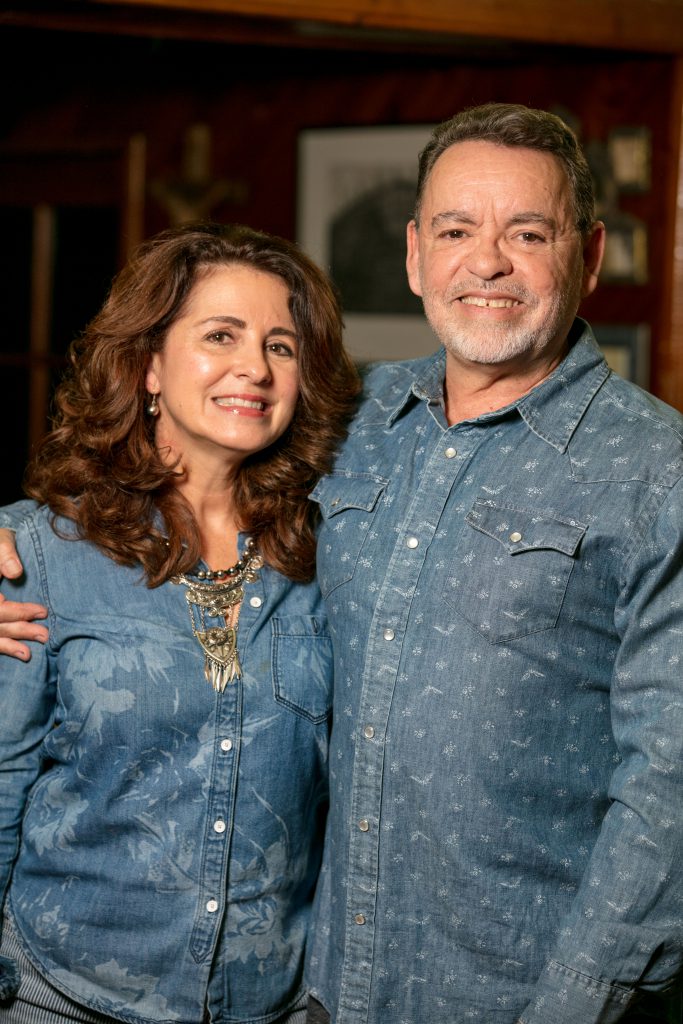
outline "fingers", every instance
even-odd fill
[[[12,640],[0,638],[0,655],[7,655],[22,661],[27,662],[31,660],[31,650],[25,645]]]
[[[30,648],[21,640],[29,640],[45,643],[48,638],[48,631],[46,627],[32,620],[47,618],[47,609],[40,605],[10,601],[0,594],[0,654],[8,655],[26,661],[30,660],[31,655]]]
[[[23,570],[21,563],[18,559],[15,544],[15,536],[13,531],[6,529],[0,529],[0,574],[11,579],[17,578],[21,575]]]

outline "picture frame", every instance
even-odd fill
[[[614,182],[620,191],[641,193],[649,190],[651,186],[651,133],[647,127],[629,127],[623,126],[614,129],[609,133],[607,144]]]
[[[591,328],[610,368],[624,378],[648,390],[650,385],[650,327],[646,324],[626,325],[593,324]]]
[[[601,214],[606,227],[605,250],[600,275],[601,281],[618,284],[646,284],[648,279],[648,241],[646,225],[638,219],[620,210]]]
[[[341,293],[344,312],[346,346],[354,359],[361,364],[378,360],[411,358],[433,352],[439,345],[423,315],[420,300],[409,291],[405,268],[405,230],[413,212],[419,154],[431,135],[432,125],[414,125],[303,130],[299,135],[297,202],[297,239],[306,252],[331,275]]]

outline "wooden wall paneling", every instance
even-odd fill
[[[49,366],[54,270],[55,234],[55,208],[42,202],[34,208],[31,277],[31,298],[29,364],[29,404],[28,417],[29,451],[45,433],[50,385]]]
[[[672,151],[673,72],[677,62],[668,56],[564,49],[545,50],[514,46],[474,58],[461,49],[433,56],[359,52],[351,62],[343,52],[190,44],[111,40],[88,38],[88,99],[84,104],[82,74],[50,75],[51,89],[35,97],[26,117],[18,119],[11,142],[16,149],[39,137],[43,153],[56,145],[68,150],[77,140],[101,138],[110,152],[124,153],[129,175],[135,165],[135,189],[128,180],[127,192],[135,196],[137,229],[123,228],[130,240],[168,225],[168,212],[149,192],[144,196],[145,184],[170,180],[182,169],[184,137],[191,125],[202,122],[211,128],[213,173],[217,177],[245,182],[245,189],[218,205],[212,214],[222,220],[239,220],[290,237],[294,236],[298,132],[305,128],[383,124],[434,123],[466,105],[490,99],[509,100],[567,110],[579,118],[585,140],[605,139],[609,128],[624,124],[649,126],[653,143],[653,188],[647,194],[624,197],[625,208],[649,224],[651,256],[650,279],[637,287],[603,283],[585,310],[589,318],[616,324],[636,319],[650,323],[656,355],[652,385],[657,393],[670,395],[672,378],[683,379],[680,346],[666,341],[673,288],[666,292],[665,283],[673,246],[672,193],[661,187],[679,158]],[[51,60],[72,68],[78,37],[67,36]],[[121,52],[125,55],[126,75],[115,78]],[[67,182],[75,180],[71,171],[57,176]],[[112,56],[101,60],[108,46]]]
[[[119,265],[123,265],[137,246],[142,242],[145,236],[146,178],[146,165],[147,143],[146,136],[142,133],[136,133],[128,141],[124,156],[124,181],[119,254]]]
[[[683,57],[677,61],[673,90],[673,107],[670,134],[672,172],[669,176],[669,186],[670,208],[675,214],[666,221],[667,233],[664,250],[673,257],[664,264],[662,308],[665,316],[665,325],[657,352],[657,359],[660,370],[658,392],[664,400],[678,408],[683,410]]]
[[[463,0],[91,0],[91,4],[110,6],[243,15],[316,22],[361,28],[408,29],[419,32],[446,33],[476,37],[489,37],[550,43],[674,53],[683,51],[683,6],[680,0],[571,0],[518,0],[513,4],[500,0],[478,0],[477,4]]]

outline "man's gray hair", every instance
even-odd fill
[[[519,104],[489,103],[464,110],[448,120],[436,126],[427,145],[420,154],[415,213],[415,220],[419,224],[420,210],[425,186],[434,165],[443,152],[456,143],[466,141],[486,141],[500,146],[525,148],[554,154],[563,165],[572,191],[577,228],[583,236],[587,235],[595,220],[595,200],[592,176],[584,154],[574,133],[561,118],[547,111],[532,108]]]

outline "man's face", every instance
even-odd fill
[[[547,359],[551,362],[560,357],[580,300],[595,289],[604,241],[604,228],[597,224],[588,240],[583,240],[576,226],[570,185],[560,161],[551,154],[523,148],[505,147],[482,141],[466,141],[452,145],[437,160],[425,185],[418,228],[413,221],[408,227],[408,273],[411,289],[422,297],[427,318],[452,359],[459,363],[504,364],[520,370]]]

